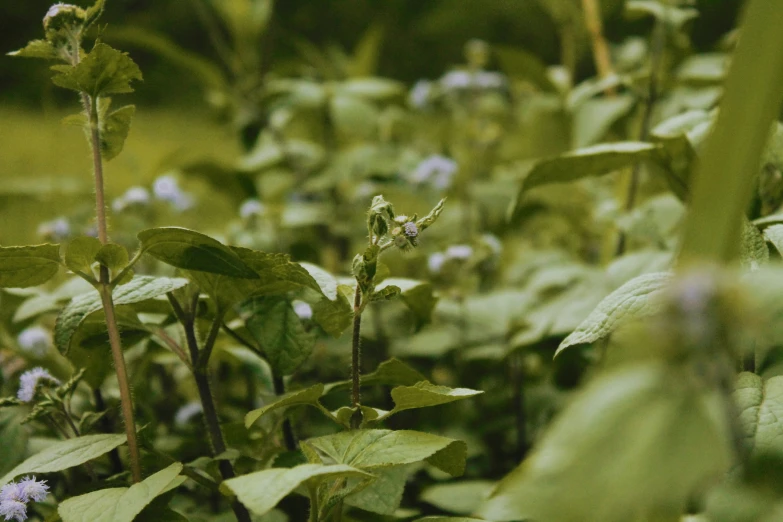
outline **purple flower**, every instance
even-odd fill
[[[441,252],[437,252],[430,255],[428,259],[428,267],[431,273],[439,273],[442,267],[446,260],[446,256]]]
[[[473,252],[473,248],[469,245],[453,245],[448,247],[445,254],[446,258],[451,259],[466,260],[472,256]]]
[[[244,219],[248,219],[252,216],[259,216],[264,213],[265,207],[259,200],[255,199],[247,199],[242,203],[240,207],[239,212],[240,217]]]
[[[34,326],[21,331],[17,337],[17,341],[20,348],[26,352],[30,353],[35,356],[40,357],[44,356],[51,345],[51,336],[49,331],[39,326]]]
[[[37,481],[34,475],[31,477],[26,477],[19,482],[18,487],[20,494],[20,500],[27,502],[31,501],[40,502],[46,499],[49,488],[45,480]]]
[[[411,181],[415,183],[428,183],[441,190],[444,190],[450,186],[454,175],[458,169],[458,164],[453,160],[441,155],[431,155],[420,162],[410,174]]]
[[[9,521],[14,520],[18,522],[24,522],[27,518],[27,505],[23,502],[15,500],[6,500],[1,502],[0,503],[0,516],[5,516],[4,521]]]
[[[312,318],[313,312],[312,307],[308,303],[301,301],[293,301],[292,305],[295,313],[301,320],[308,320]]]
[[[409,102],[411,106],[418,109],[422,109],[427,106],[433,87],[431,82],[427,80],[419,80],[413,86],[409,94]]]
[[[22,374],[20,378],[20,386],[17,395],[18,399],[24,402],[31,402],[33,399],[39,385],[43,381],[47,382],[50,384],[60,385],[60,381],[54,377],[46,370],[40,367],[37,367]]]
[[[184,426],[190,422],[195,417],[203,412],[203,405],[199,402],[190,402],[179,409],[175,415],[175,424],[178,426]]]
[[[415,239],[418,235],[419,232],[416,223],[412,222],[406,222],[403,226],[403,231],[406,236],[411,239]]]
[[[0,516],[3,516],[5,521],[15,520],[18,522],[24,522],[27,518],[27,503],[32,501],[39,502],[45,500],[48,495],[49,488],[44,480],[39,481],[32,477],[26,477],[18,483],[12,482],[3,486],[0,490]]]

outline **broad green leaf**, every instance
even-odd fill
[[[57,59],[58,57],[57,51],[52,44],[45,40],[31,40],[25,47],[15,51],[7,53],[10,56],[30,58],[53,59]]]
[[[464,517],[450,517],[434,516],[430,516],[414,520],[414,522],[484,522],[484,520],[480,519]]]
[[[34,246],[0,247],[0,288],[24,288],[43,284],[57,274],[60,265],[59,244],[44,244]]]
[[[302,322],[287,299],[279,298],[255,298],[243,304],[241,312],[244,318],[248,330],[261,346],[271,367],[276,375],[290,375],[308,358],[315,344],[315,335],[306,331]]]
[[[339,87],[340,92],[350,96],[357,96],[371,100],[382,100],[404,94],[405,90],[404,86],[399,82],[385,78],[375,77],[367,77],[363,78],[355,78],[349,79],[342,83]]]
[[[551,158],[539,160],[525,178],[521,187],[520,194],[537,186],[554,183],[562,183],[574,181],[585,177],[601,175],[627,167],[631,166],[640,161],[654,160],[658,149],[657,145],[644,142],[616,142],[596,145],[580,149]]]
[[[93,97],[117,93],[126,93],[133,92],[130,82],[134,80],[142,80],[141,72],[133,60],[127,54],[117,50],[103,43],[97,43],[93,48],[76,66],[66,65],[56,65],[51,68],[58,73],[52,79],[55,85],[80,92],[85,92]]]
[[[636,18],[647,15],[650,15],[669,24],[674,28],[680,28],[687,22],[697,17],[699,13],[696,9],[686,8],[681,8],[669,5],[662,4],[655,0],[629,0],[625,6],[626,12],[629,18]]]
[[[629,281],[603,299],[578,328],[562,341],[557,350],[555,356],[568,347],[580,344],[592,343],[605,337],[617,329],[634,321],[656,314],[660,309],[657,299],[671,277],[671,273],[665,272],[641,275]]]
[[[114,243],[108,243],[101,247],[99,251],[95,256],[95,260],[109,269],[112,278],[128,265],[129,261],[129,256],[127,250],[121,245]],[[124,284],[128,282],[132,279],[132,273],[123,277],[126,281],[121,281],[120,284]]]
[[[248,412],[245,417],[245,426],[248,428],[264,415],[273,411],[299,405],[311,405],[321,409],[322,407],[318,401],[323,394],[324,387],[323,384],[317,384],[308,388],[288,393],[282,396],[277,400],[261,408]]]
[[[420,499],[446,512],[460,514],[470,514],[476,511],[482,502],[487,499],[494,486],[494,482],[483,480],[472,480],[468,481],[438,484],[428,487],[422,491]]]
[[[188,229],[176,227],[163,227],[144,230],[138,234],[142,250],[146,253],[167,264],[183,269],[201,271],[248,279],[258,279],[259,275],[244,263],[235,252],[216,240],[208,236]]]
[[[361,382],[362,386],[381,385],[410,386],[422,381],[426,381],[425,376],[397,358],[392,358],[379,364],[375,371],[362,376]],[[329,384],[324,387],[326,393],[336,390],[351,388],[351,380],[347,380]]]
[[[567,522],[625,522],[642,518],[661,508],[680,513],[699,488],[723,477],[732,462],[734,452],[726,416],[725,397],[705,385],[687,366],[674,366],[656,362],[644,362],[624,366],[591,381],[558,416],[528,458],[498,484],[488,500],[475,514],[494,521],[533,520]]]
[[[354,291],[352,287],[345,285],[339,285],[336,294],[336,300],[322,299],[313,306],[313,318],[326,332],[335,337],[339,337],[345,329],[351,325],[353,320],[353,307],[352,300]]]
[[[405,410],[429,407],[435,406],[473,397],[484,392],[465,388],[451,388],[444,386],[438,386],[426,381],[423,381],[411,386],[400,386],[392,389],[391,394],[395,404],[394,408],[387,414],[377,420],[382,420],[394,414]]]
[[[398,287],[401,292],[401,296],[403,301],[406,305],[415,315],[420,325],[429,322],[431,318],[432,312],[436,305],[438,298],[434,295],[432,285],[426,282],[411,279],[399,278],[387,278],[381,282],[375,290],[382,291],[387,288],[392,287]]]
[[[586,100],[574,109],[574,124],[572,138],[574,148],[580,148],[590,146],[602,139],[613,125],[631,111],[636,102],[636,97],[630,94],[618,94],[611,97],[605,97]]]
[[[739,412],[739,422],[748,448],[753,455],[768,452],[783,452],[783,376],[773,377],[765,381],[759,376],[749,372],[741,372],[738,377],[733,395]]]
[[[118,434],[101,434],[97,435],[88,435],[56,442],[47,447],[24,461],[0,479],[0,485],[4,485],[20,475],[27,474],[56,472],[82,464],[98,457],[125,443],[127,436]]]
[[[411,465],[402,465],[378,469],[374,469],[372,473],[375,477],[372,483],[358,491],[346,496],[345,504],[371,512],[383,515],[391,515],[399,508],[403,495],[406,482],[412,472]]]
[[[299,264],[305,269],[318,285],[322,294],[331,301],[335,301],[338,297],[338,282],[334,276],[324,269],[314,264],[304,262]]]
[[[783,256],[783,224],[775,224],[764,229],[763,233],[763,237],[772,244],[779,253]]]
[[[100,147],[103,158],[108,161],[116,157],[122,150],[126,139],[129,133],[132,119],[136,109],[134,105],[127,105],[109,113],[108,98],[103,98],[107,101],[105,110],[100,119]]]
[[[13,468],[23,460],[28,444],[28,430],[21,422],[25,414],[15,409],[6,409],[4,408],[0,410],[0,473],[5,474]]]
[[[92,266],[96,261],[95,257],[102,247],[101,243],[97,238],[88,236],[80,236],[71,240],[66,246],[64,259],[66,266],[75,272],[82,272],[88,275],[93,275]]]
[[[309,464],[303,464],[292,468],[276,468],[255,472],[228,480],[222,483],[220,487],[224,493],[236,495],[240,502],[257,515],[262,515],[268,512],[273,508],[286,496],[291,493],[303,483],[310,487],[315,487],[321,482],[334,479],[354,477],[371,481],[372,475],[350,466],[339,464],[331,465]]]
[[[379,112],[376,106],[360,97],[337,94],[330,99],[329,106],[331,121],[338,133],[354,138],[370,138],[376,130],[379,117]]]
[[[99,292],[90,292],[76,297],[62,310],[55,325],[55,344],[62,354],[67,354],[73,336],[77,328],[88,315],[101,309],[102,304]],[[136,303],[156,297],[185,286],[189,282],[185,279],[147,276],[138,276],[126,284],[115,287],[113,294],[114,305],[118,306]]]
[[[323,463],[347,464],[357,468],[370,470],[425,461],[453,476],[460,476],[464,471],[467,446],[464,442],[428,433],[406,430],[354,430],[307,440],[301,443],[311,451],[316,451]]]
[[[58,512],[64,522],[132,522],[137,515],[157,496],[182,483],[176,479],[184,466],[180,463],[175,463],[129,488],[112,488],[99,490],[65,500],[58,506]]]
[[[740,254],[740,259],[741,265],[754,271],[769,260],[769,251],[765,241],[764,237],[757,227],[751,223],[747,219],[743,219],[744,223],[742,231],[742,244]]]

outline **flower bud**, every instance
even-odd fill
[[[51,6],[47,12],[43,20],[43,25],[47,39],[53,44],[57,46],[67,42],[69,36],[78,35],[84,28],[87,16],[85,10],[77,6],[70,4],[58,3]]]

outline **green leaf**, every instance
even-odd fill
[[[87,92],[92,98],[109,94],[133,92],[130,81],[142,79],[142,74],[135,62],[126,54],[103,43],[97,43],[93,48],[76,66],[66,65],[56,65],[51,68],[58,73],[52,79],[55,85],[80,92]]]
[[[241,313],[245,319],[247,329],[264,350],[268,362],[276,375],[290,375],[308,358],[315,344],[315,336],[307,331],[288,300],[280,298],[255,298],[243,304]]]
[[[163,227],[144,230],[138,234],[142,250],[146,253],[167,264],[183,269],[201,271],[248,279],[258,279],[259,275],[244,263],[235,252],[216,240],[208,236],[188,229],[176,227]]]
[[[30,58],[53,59],[57,59],[58,57],[57,51],[52,44],[45,40],[32,40],[23,48],[12,52],[6,53],[10,56]]]
[[[0,409],[0,473],[5,474],[13,468],[23,460],[28,444],[28,430],[21,422],[25,415],[18,410]]]
[[[360,97],[337,94],[330,99],[329,108],[331,119],[337,132],[352,138],[371,138],[376,131],[379,112],[376,106]]]
[[[644,362],[625,366],[591,381],[558,416],[528,458],[500,482],[487,502],[477,511],[477,515],[496,521],[536,520],[566,522],[625,522],[642,518],[660,508],[680,513],[699,488],[723,477],[732,462],[734,452],[726,416],[725,398],[719,392],[704,386],[703,381],[686,366],[674,366],[656,362]]]
[[[108,161],[116,157],[122,150],[126,139],[129,133],[132,119],[136,109],[134,105],[126,105],[110,113],[108,112],[110,100],[109,98],[102,98],[101,101],[106,100],[105,107],[100,117],[100,149],[104,160]]]
[[[346,496],[345,504],[367,511],[384,515],[391,515],[399,508],[403,495],[406,482],[412,472],[411,465],[402,465],[373,470],[374,481],[359,491]]]
[[[404,86],[399,82],[385,78],[375,77],[366,77],[364,78],[355,78],[344,81],[339,87],[339,92],[351,96],[356,96],[368,99],[381,101],[404,94],[405,90]]]
[[[742,240],[742,244],[740,254],[740,261],[742,266],[755,271],[769,260],[769,251],[764,237],[757,227],[751,223],[747,219],[743,219]]]
[[[605,337],[617,329],[634,321],[656,314],[660,309],[657,299],[671,277],[670,272],[658,272],[637,277],[629,281],[603,299],[584,321],[578,326],[576,330],[563,340],[556,351],[555,356],[570,346],[594,342]]]
[[[405,363],[396,358],[392,358],[379,364],[375,371],[362,376],[361,381],[362,386],[380,385],[409,386],[427,380],[425,376]],[[351,388],[351,380],[347,380],[329,384],[325,386],[325,393],[338,390]]]
[[[450,517],[434,516],[430,516],[414,520],[414,522],[484,522],[483,519],[470,518],[466,517]]]
[[[438,299],[434,294],[432,285],[426,282],[411,279],[399,278],[386,278],[376,289],[379,293],[390,287],[398,287],[403,301],[406,305],[414,314],[419,325],[427,323],[431,320],[431,316]]]
[[[0,247],[0,288],[22,288],[40,285],[47,281],[57,274],[60,265],[59,244],[44,244],[34,246]]]
[[[326,299],[322,299],[313,306],[313,318],[326,332],[335,337],[339,337],[345,329],[351,325],[353,320],[353,306],[352,301],[354,289],[346,285],[339,285],[336,292],[337,296],[335,300]]]
[[[95,256],[95,260],[108,268],[112,279],[129,264],[129,256],[127,250],[121,245],[114,243],[109,243],[102,246]],[[124,284],[131,281],[132,277],[132,273],[127,273],[119,284]]]
[[[476,511],[482,502],[487,499],[494,486],[494,482],[483,480],[470,480],[461,482],[438,484],[428,487],[422,491],[420,499],[444,511],[459,514],[470,514]]]
[[[333,465],[304,464],[291,468],[274,468],[252,473],[228,480],[222,483],[220,487],[224,493],[236,495],[240,502],[255,514],[262,515],[268,512],[273,508],[286,496],[291,493],[303,483],[309,487],[315,487],[322,482],[335,479],[353,477],[364,479],[368,481],[372,479],[372,475],[346,465],[339,464]]]
[[[783,452],[783,376],[773,377],[765,381],[759,376],[749,372],[741,372],[737,378],[735,389],[733,396],[739,412],[739,422],[748,448],[753,455],[768,452]]]
[[[319,383],[308,388],[288,393],[280,397],[275,401],[261,408],[253,410],[247,413],[245,417],[245,426],[248,428],[264,415],[273,411],[299,405],[310,405],[322,409],[319,400],[323,393],[324,389],[324,385]]]
[[[524,179],[520,191],[520,195],[528,190],[538,186],[554,183],[564,183],[574,181],[585,177],[602,175],[614,171],[631,166],[640,161],[647,161],[656,159],[656,152],[660,146],[644,142],[615,142],[596,145],[580,149],[551,158],[538,161]]]
[[[425,461],[453,476],[459,476],[464,472],[467,446],[464,442],[428,433],[406,430],[353,430],[302,441],[302,445],[307,447],[310,452],[316,452],[323,463],[347,464],[356,468],[370,470]]]
[[[105,3],[105,0],[97,0],[94,5],[86,9],[85,16],[85,21],[84,25],[85,29],[90,26],[97,21],[103,12]]]
[[[299,265],[305,269],[317,284],[321,293],[329,300],[334,301],[338,298],[338,282],[334,276],[324,269],[314,264],[304,262]]]
[[[396,413],[406,410],[436,406],[476,396],[484,392],[465,388],[451,388],[444,386],[435,385],[426,381],[421,381],[412,386],[400,386],[392,389],[391,394],[395,404],[394,408],[387,414],[380,417],[376,420],[383,420]]]
[[[628,17],[632,19],[646,15],[650,15],[666,22],[674,28],[680,28],[688,21],[698,17],[698,10],[689,8],[681,8],[663,4],[654,0],[629,0],[625,6]]]
[[[159,495],[179,485],[183,481],[176,479],[184,466],[180,463],[175,463],[128,488],[112,488],[100,490],[67,499],[59,505],[58,512],[64,522],[132,522],[137,515],[151,502]]]
[[[66,266],[75,272],[82,272],[91,276],[93,275],[92,266],[95,262],[96,254],[100,251],[102,244],[97,238],[86,236],[81,236],[73,239],[67,244],[64,259]]]
[[[89,435],[55,442],[24,461],[0,479],[0,485],[4,485],[20,475],[25,474],[58,472],[82,464],[100,456],[125,443],[127,436],[118,434],[101,434],[99,435]]]
[[[772,244],[779,253],[783,256],[783,224],[777,224],[768,227],[764,229],[763,233],[763,237]]]
[[[100,295],[96,292],[90,292],[76,297],[64,308],[58,317],[55,326],[55,344],[62,354],[67,354],[73,335],[81,323],[88,315],[101,309],[102,305]],[[137,276],[129,283],[117,286],[113,292],[114,305],[118,306],[136,303],[162,295],[182,287],[188,283],[187,279],[146,276]]]

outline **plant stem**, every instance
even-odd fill
[[[297,445],[296,439],[293,430],[289,417],[285,417],[283,421],[282,428],[285,443],[287,451],[296,451]],[[285,394],[285,385],[283,377],[278,375],[273,375],[273,381],[275,394],[279,397]]]
[[[602,79],[607,78],[613,74],[613,68],[609,49],[603,31],[602,21],[600,11],[600,7],[597,0],[582,0],[582,4],[585,20],[585,24],[590,35],[595,65],[598,75]],[[607,87],[604,92],[608,95],[614,95],[616,90],[612,87]]]
[[[195,326],[198,299],[195,295],[192,309],[186,314],[172,294],[167,294],[178,317],[182,316],[188,346],[192,361],[194,379],[198,390],[213,456],[218,456],[226,452],[226,446],[209,381],[208,372],[208,360],[215,342],[222,323],[222,313],[215,317],[203,349],[199,350]],[[240,502],[235,500],[231,505],[238,522],[251,522],[250,516],[247,510]],[[217,462],[221,477],[225,480],[235,477],[233,466],[229,460],[222,459]]]
[[[362,420],[360,405],[361,369],[361,350],[360,341],[361,319],[361,300],[362,294],[360,286],[357,281],[354,300],[354,318],[353,323],[352,346],[351,376],[352,386],[351,399],[352,407],[357,409],[351,419],[351,425],[352,429],[358,429]]]
[[[119,330],[116,320],[111,288],[109,271],[107,267],[102,265],[100,269],[99,290],[104,311],[115,370],[118,380],[121,402],[121,406],[129,451],[131,474],[134,483],[142,480],[139,450],[135,427],[135,423],[132,398],[128,376],[123,354]],[[96,214],[99,239],[103,245],[108,243],[105,197],[102,159],[100,147],[100,136],[98,106],[96,98],[90,98],[86,93],[82,93],[82,101],[88,112],[93,158],[96,198]]]
[[[647,141],[649,138],[653,112],[654,107],[659,95],[659,79],[661,66],[666,43],[667,29],[664,21],[656,19],[652,37],[652,43],[650,73],[647,89],[639,134],[639,141]],[[633,167],[630,177],[625,198],[624,211],[629,212],[634,208],[639,182],[641,163],[637,162]],[[626,250],[626,232],[620,231],[617,241],[615,257],[621,256]]]
[[[310,511],[308,519],[308,522],[318,522],[319,516],[318,512],[319,508],[318,496],[317,487],[312,487],[312,485],[309,489]]]
[[[119,474],[122,470],[122,463],[117,448],[113,448],[109,453],[109,458],[112,468],[113,474]],[[93,390],[93,395],[95,403],[95,408],[96,412],[102,412],[107,410],[106,405],[99,387]],[[114,429],[112,422],[108,415],[104,415],[101,419],[101,427],[104,433],[113,433]]]

